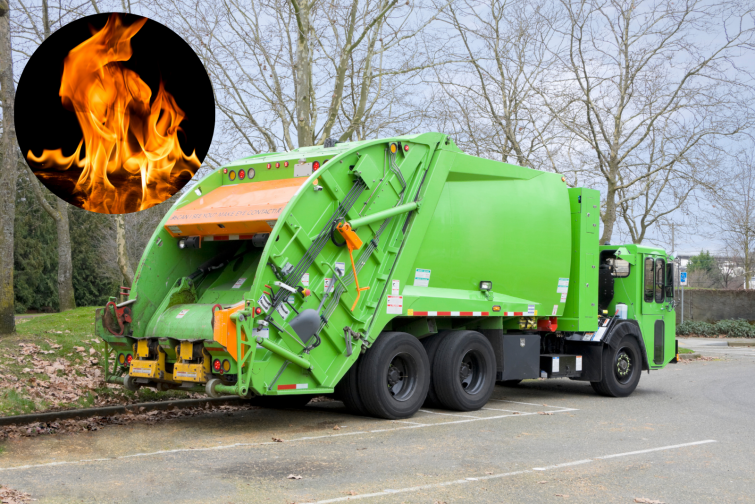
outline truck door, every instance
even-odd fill
[[[667,312],[666,295],[666,263],[664,258],[646,255],[643,264],[642,320],[641,327],[650,366],[662,366],[665,361],[666,322],[663,315]]]

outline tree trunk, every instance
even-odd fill
[[[57,202],[57,213],[59,216],[56,220],[58,243],[58,292],[60,312],[76,308],[74,292],[72,281],[72,259],[68,212],[68,204],[58,197]]]
[[[131,287],[133,282],[133,272],[130,265],[126,244],[125,223],[124,215],[120,214],[116,216],[116,240],[118,265],[123,278],[123,285],[127,287]]]
[[[311,68],[311,58],[309,42],[311,4],[309,0],[301,0],[294,3],[297,25],[299,31],[296,48],[296,66],[295,81],[297,126],[298,138],[298,147],[312,146],[313,142],[313,133],[311,107],[312,103]]]
[[[18,153],[14,120],[14,110],[15,92],[12,62],[9,6],[6,0],[0,0],[0,95],[2,99],[3,119],[3,134],[0,146],[0,233],[0,335],[15,332],[14,286],[13,281],[14,251],[14,226]]]

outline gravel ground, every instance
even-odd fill
[[[28,493],[39,502],[241,503],[258,502],[286,503],[359,501],[364,503],[541,502],[661,502],[665,503],[724,502],[752,502],[755,491],[755,433],[755,350],[744,348],[718,348],[713,351],[695,349],[718,360],[683,362],[643,376],[636,392],[626,400],[597,397],[588,384],[566,380],[526,381],[517,388],[497,387],[490,403],[481,411],[462,414],[440,410],[423,410],[407,421],[397,422],[350,416],[336,400],[314,403],[301,410],[254,409],[211,413],[161,422],[106,426],[97,431],[6,440],[0,459],[0,484]]]

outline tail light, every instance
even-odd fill
[[[242,168],[242,170],[239,170],[238,175],[239,179],[242,179],[242,181],[245,177],[245,172]]]
[[[221,369],[221,362],[219,359],[215,359],[213,363],[213,369],[216,371],[220,371]]]
[[[229,175],[229,179],[232,181],[236,179],[236,175],[235,171],[230,171]]]
[[[288,161],[284,161],[284,167],[288,167],[289,166],[289,162]]]
[[[130,365],[131,361],[132,363],[133,357],[132,355],[128,355],[126,358],[126,363]]]
[[[266,167],[267,169],[271,169],[272,166],[271,163],[267,163]]]
[[[276,162],[275,165],[276,168],[280,168],[280,162]]]
[[[226,168],[224,168],[223,171],[224,174],[227,174],[228,173],[228,169]]]
[[[314,161],[312,166],[313,170],[313,171],[317,171],[319,169],[320,165],[319,161]]]
[[[256,307],[255,309],[255,313],[256,315],[260,315],[262,313],[262,309],[260,307]]]
[[[121,354],[118,355],[118,361],[121,365],[125,365],[126,361],[126,359],[125,355],[121,353]]]
[[[230,371],[231,367],[229,360],[225,359],[222,363],[222,368],[224,372],[226,372]]]
[[[408,152],[409,148],[409,146],[405,144],[403,147],[404,151],[407,152]]]

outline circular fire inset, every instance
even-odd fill
[[[16,125],[18,141],[25,159],[38,179],[57,196],[74,205],[99,213],[128,213],[146,209],[165,201],[181,189],[196,173],[209,149],[214,129],[215,111],[212,87],[204,66],[189,45],[169,28],[148,18],[126,14],[110,13],[85,17],[63,27],[48,38],[33,54],[21,75],[16,96]]]

